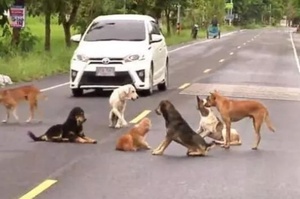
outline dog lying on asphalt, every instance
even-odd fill
[[[145,150],[151,149],[151,148],[145,139],[151,127],[151,122],[149,118],[144,118],[137,124],[132,128],[125,134],[120,137],[117,142],[116,146],[116,150],[127,151],[136,151],[140,149],[147,149]]]
[[[255,142],[252,148],[253,150],[257,150],[258,146],[260,142],[261,138],[260,130],[263,122],[265,122],[270,131],[275,132],[275,130],[270,120],[268,111],[266,107],[261,103],[257,101],[253,100],[234,100],[223,96],[216,90],[210,94],[207,98],[207,102],[205,104],[206,107],[217,107],[218,110],[226,126],[226,131],[225,142],[223,146],[224,148],[229,149],[230,147],[229,142],[230,144],[230,136],[231,122],[235,122],[239,121],[244,118],[249,117],[253,120],[253,124],[255,132],[256,138]]]
[[[111,108],[111,110],[109,114],[109,118],[110,122],[109,127],[116,128],[120,128],[128,125],[124,117],[124,113],[126,108],[126,104],[127,100],[131,100],[133,101],[137,99],[139,97],[134,86],[130,84],[127,84],[113,90],[112,95],[111,93],[109,101]]]
[[[205,156],[210,149],[215,145],[214,142],[210,143],[206,143],[203,137],[202,137],[195,132],[182,117],[180,113],[179,113],[171,102],[167,100],[162,100],[155,111],[158,115],[162,115],[165,119],[167,132],[165,138],[161,143],[152,153],[154,155],[162,155],[165,150],[169,145],[173,141],[184,146],[188,149],[187,154],[189,156]]]
[[[0,103],[1,103],[5,106],[6,110],[6,118],[1,122],[6,123],[10,118],[11,111],[13,115],[18,122],[19,122],[19,118],[17,114],[17,107],[20,102],[24,101],[28,101],[30,108],[30,113],[29,117],[26,121],[27,123],[31,122],[34,117],[34,115],[35,109],[39,114],[39,116],[41,117],[41,114],[38,108],[38,100],[41,99],[47,99],[47,98],[38,88],[33,85],[24,85],[26,86],[21,86],[16,88],[12,88],[3,90],[0,91]],[[43,120],[40,117],[41,122]]]
[[[201,99],[198,95],[197,98],[197,109],[199,112],[201,118],[199,123],[199,127],[197,131],[195,131],[203,137],[203,138],[207,136],[208,137],[213,138],[215,143],[219,144],[224,145],[224,139],[226,136],[226,129],[224,125],[220,120],[213,112],[210,107],[205,107],[206,101],[206,99]],[[235,129],[231,128],[230,131],[230,145],[232,146],[236,145],[237,146],[242,144],[241,139],[239,134]]]
[[[66,120],[63,124],[57,124],[52,126],[42,135],[38,137],[35,135],[30,131],[28,132],[28,136],[34,141],[60,142],[86,143],[91,143],[96,145],[97,141],[86,136],[83,131],[83,124],[86,120],[84,112],[82,108],[78,107],[74,107],[70,112]]]
[[[3,87],[7,85],[9,85],[13,84],[13,83],[10,77],[6,75],[0,74],[0,86]]]

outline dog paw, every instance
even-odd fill
[[[154,150],[153,152],[152,150],[152,155],[160,155],[164,154],[160,151]]]
[[[26,120],[26,123],[31,123],[31,120]]]
[[[228,145],[221,145],[221,148],[228,149],[230,149],[230,146]]]
[[[118,129],[122,127],[122,125],[118,124],[114,127]]]
[[[97,144],[97,141],[95,140],[91,143],[93,144]]]
[[[116,127],[112,124],[109,124],[109,128],[114,128]]]
[[[2,120],[2,123],[7,123],[7,120]]]
[[[259,148],[255,147],[250,148],[253,150],[257,150]]]

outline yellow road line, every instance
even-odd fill
[[[26,194],[19,198],[20,199],[32,199],[34,198],[41,193],[50,187],[58,181],[56,180],[54,180],[48,179],[44,181],[36,187],[30,191]]]
[[[190,87],[190,83],[186,83],[182,85],[177,89],[184,89],[188,87],[189,85]]]
[[[130,123],[135,124],[137,123],[145,117],[152,111],[150,110],[145,110],[142,112],[136,117],[130,121]]]

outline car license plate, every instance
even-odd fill
[[[113,67],[97,67],[96,70],[96,76],[115,76],[115,68]]]

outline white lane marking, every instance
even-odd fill
[[[243,45],[246,45],[246,43],[243,43]]]
[[[238,49],[242,47],[240,46],[237,47]]]
[[[218,61],[221,63],[225,61],[225,60],[226,59],[222,59]]]
[[[235,52],[230,52],[230,55],[233,55],[234,53]]]
[[[206,69],[202,72],[205,73],[207,73],[211,71],[211,69]]]
[[[290,32],[290,39],[291,41],[294,54],[294,55],[296,62],[298,70],[299,74],[300,72],[300,65],[298,56],[294,41],[292,34],[292,32]]]
[[[169,54],[173,53],[177,51],[182,50],[186,48],[187,48],[203,43],[205,43],[213,41],[214,40],[203,40],[205,41],[201,41],[186,45],[183,46],[169,51]],[[59,84],[49,87],[42,89],[41,90],[42,92],[52,90],[60,87],[65,86],[69,84],[69,82],[64,82],[66,83]],[[242,30],[230,32],[228,33],[222,34],[222,37],[230,36],[231,35],[239,32],[243,32],[244,30],[243,28]]]
[[[43,92],[57,88],[68,85],[69,83],[70,82],[67,82],[53,86],[47,88],[41,89],[41,92]]]

